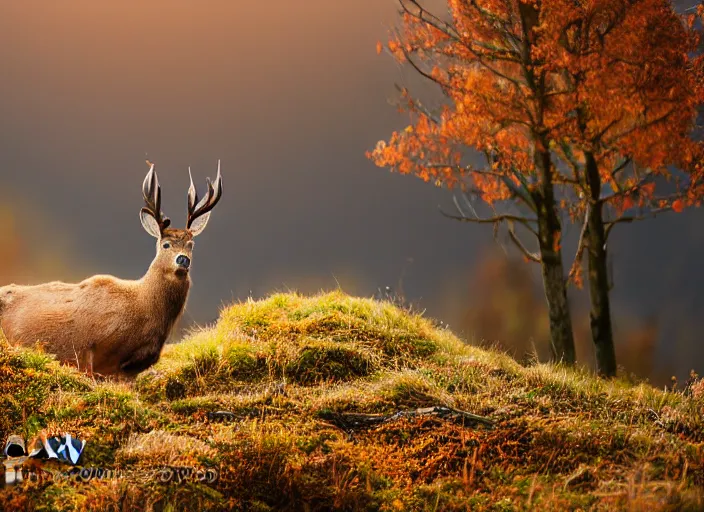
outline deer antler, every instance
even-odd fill
[[[156,220],[162,233],[169,226],[171,222],[169,218],[165,216],[161,210],[161,191],[157,175],[154,169],[154,164],[147,160],[150,169],[143,183],[143,194],[146,206],[142,208],[142,212],[149,214]]]
[[[219,201],[222,195],[222,179],[220,171],[220,161],[218,161],[217,175],[213,184],[207,177],[207,194],[199,202],[197,191],[192,179],[190,168],[189,169],[190,184],[187,195],[188,203],[188,211],[186,228],[190,229],[194,221],[198,218],[209,214]]]

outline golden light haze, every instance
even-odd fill
[[[212,146],[221,146],[235,135],[244,144],[266,137],[272,146],[305,135],[300,126],[315,123],[345,123],[344,112],[355,99],[348,94],[362,88],[356,100],[362,100],[368,73],[349,70],[380,63],[373,50],[375,41],[385,33],[383,19],[393,20],[393,3],[368,1],[354,4],[314,0],[302,4],[278,0],[273,2],[195,1],[100,2],[81,0],[57,1],[3,2],[0,29],[2,33],[3,93],[12,105],[5,104],[4,118],[18,131],[42,138],[42,145],[61,143],[55,150],[77,154],[107,133],[122,140],[141,139],[144,149],[170,143],[168,153],[159,156],[165,168],[168,162],[183,162],[189,145],[182,142],[208,129]],[[94,172],[90,166],[73,166],[68,172]],[[203,151],[203,160],[211,163],[213,151]],[[316,108],[312,101],[327,105],[324,110]],[[238,173],[257,171],[238,168]]]

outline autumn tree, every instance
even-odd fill
[[[607,264],[608,237],[615,224],[639,220],[667,210],[681,211],[694,198],[692,174],[670,173],[669,165],[691,171],[700,151],[691,137],[697,108],[702,100],[698,57],[691,57],[699,40],[699,31],[674,12],[669,2],[659,0],[581,2],[557,1],[544,3],[545,16],[560,22],[545,25],[545,40],[552,71],[558,75],[561,91],[555,102],[564,103],[566,121],[554,137],[555,152],[572,174],[574,193],[581,200],[575,208],[585,222],[572,275],[577,277],[583,248],[587,255],[591,308],[590,319],[599,373],[613,376],[616,370],[609,298],[610,287]],[[662,186],[662,179],[675,177],[673,186]]]
[[[613,375],[616,370],[608,300],[609,284],[606,265],[608,232],[616,224],[668,209],[680,210],[685,204],[682,198],[696,199],[692,183],[665,196],[655,194],[655,176],[667,176],[669,164],[692,170],[697,152],[689,137],[700,96],[697,77],[699,63],[688,55],[696,40],[694,29],[682,23],[666,0],[448,0],[449,16],[443,19],[429,12],[417,0],[399,0],[403,21],[401,29],[394,31],[385,49],[439,87],[448,101],[439,109],[431,109],[403,88],[403,106],[411,113],[413,123],[368,154],[378,164],[453,188],[458,187],[467,199],[456,219],[507,226],[510,238],[527,259],[541,264],[554,357],[573,364],[575,355],[562,252],[563,222],[567,219],[584,223],[570,277],[577,283],[581,283],[580,261],[586,247],[592,307],[592,330],[601,374]],[[524,234],[535,236],[538,252],[532,252],[520,237]],[[487,206],[492,214],[481,217],[475,208],[476,203]],[[483,164],[476,166],[477,155],[483,155]]]

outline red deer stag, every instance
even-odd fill
[[[161,211],[161,191],[154,165],[149,162],[150,168],[142,187],[146,206],[141,209],[140,218],[145,231],[158,240],[156,255],[144,277],[137,280],[124,280],[108,275],[96,275],[76,284],[53,282],[32,286],[9,285],[0,288],[0,327],[10,343],[30,346],[38,343],[63,362],[73,364],[90,373],[125,376],[135,375],[158,362],[163,345],[184,309],[191,283],[189,274],[194,238],[202,232],[222,194],[222,181],[219,161],[216,181],[207,180],[207,194],[200,201],[191,176],[187,197],[188,206],[186,230],[169,228],[170,221]]]

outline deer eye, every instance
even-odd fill
[[[166,242],[161,246],[165,249],[169,249],[171,246],[172,245],[168,242]]]

